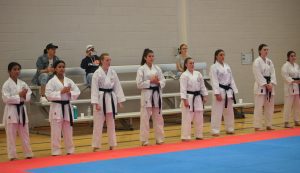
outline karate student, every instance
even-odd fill
[[[195,132],[195,137],[197,141],[203,139],[203,118],[204,104],[207,100],[208,93],[204,83],[203,77],[200,72],[194,70],[194,60],[189,57],[184,60],[184,71],[180,78],[180,93],[182,101],[181,104],[182,117],[181,134],[181,140],[186,141],[191,140],[191,124],[193,121]]]
[[[164,121],[162,115],[162,90],[165,86],[166,81],[163,75],[161,70],[158,66],[153,64],[154,60],[154,52],[149,49],[145,49],[142,57],[141,64],[137,72],[136,83],[137,81],[137,86],[141,91],[141,105],[140,128],[140,138],[143,147],[149,145],[149,128],[150,130],[149,123],[150,117],[152,116],[154,131],[156,140],[156,144],[162,144],[164,141]]]
[[[227,134],[234,134],[234,118],[233,103],[236,103],[235,96],[238,92],[233,76],[230,66],[224,62],[225,57],[225,53],[223,49],[219,49],[215,51],[215,55],[214,64],[210,68],[210,77],[214,95],[213,99],[211,115],[211,132],[213,136],[219,136],[222,119],[222,114],[224,118],[225,128]]]
[[[300,126],[299,115],[300,117],[300,85],[300,73],[298,64],[296,62],[296,53],[293,51],[289,51],[287,54],[287,59],[286,63],[282,66],[281,73],[283,77],[284,81],[284,96],[285,94],[284,101],[284,126],[285,128],[289,128],[293,127],[289,124],[290,118],[291,117],[293,117],[295,127],[296,126]]]
[[[80,91],[76,84],[70,79],[65,76],[65,62],[61,60],[58,61],[53,64],[54,71],[54,75],[55,74],[53,78],[49,80],[46,86],[46,95],[47,99],[51,102],[50,106],[49,115],[49,119],[51,127],[51,148],[53,157],[61,154],[61,133],[64,139],[65,148],[67,155],[74,153],[73,134],[73,123],[74,121],[73,108],[70,102],[72,100],[76,100],[80,94]]]
[[[272,125],[272,118],[274,110],[274,100],[276,80],[275,71],[274,66],[271,60],[267,57],[269,49],[267,45],[265,44],[261,44],[258,49],[259,53],[259,57],[254,60],[253,65],[253,72],[255,80],[254,87],[254,127],[255,131],[259,131],[263,130],[262,121],[263,116],[265,120],[266,129],[269,130],[273,130]]]
[[[93,152],[101,148],[101,141],[104,121],[106,121],[107,127],[109,149],[113,150],[115,146],[117,146],[115,127],[115,117],[117,113],[117,102],[122,109],[123,105],[122,102],[125,102],[125,97],[117,73],[110,67],[111,63],[111,56],[107,53],[103,53],[100,57],[100,67],[94,72],[92,80],[91,91],[91,102],[93,105],[93,120],[94,124],[93,129],[93,137],[92,142]]]
[[[33,155],[30,145],[29,133],[28,124],[28,117],[26,107],[24,102],[30,102],[32,92],[26,83],[18,78],[20,74],[21,70],[21,65],[16,62],[11,62],[8,66],[8,70],[9,76],[8,80],[6,80],[2,87],[2,98],[5,105],[4,111],[3,122],[6,130],[7,146],[8,158],[11,160],[17,160],[16,146],[16,142],[17,132],[20,137],[22,141],[22,145],[24,154],[26,159],[30,159]]]

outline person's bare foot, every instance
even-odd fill
[[[255,131],[265,131],[263,129],[259,128],[254,128]]]
[[[203,137],[197,137],[194,139],[199,140],[203,140]]]
[[[235,134],[234,131],[227,131],[226,134],[231,135]]]
[[[96,147],[95,147],[94,146],[92,151],[95,152],[96,152],[100,149]]]
[[[270,126],[268,126],[267,125],[266,130],[273,130],[275,129]]]
[[[292,126],[288,123],[290,122],[285,122],[284,124],[284,128],[292,128]]]
[[[144,146],[148,146],[149,144],[147,141],[143,141],[141,145]]]

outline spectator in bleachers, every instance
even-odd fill
[[[115,122],[114,120],[117,113],[117,102],[120,108],[124,107],[123,106],[122,102],[126,101],[125,100],[125,96],[118,77],[116,72],[110,66],[111,62],[111,58],[108,53],[103,53],[100,57],[100,63],[101,65],[98,70],[96,70],[93,76],[93,81],[91,87],[91,102],[94,108],[93,115],[93,120],[94,124],[93,129],[93,137],[92,142],[93,152],[102,147],[101,146],[102,134],[104,122],[106,121],[107,128],[109,149],[112,150],[117,145],[115,129]]]
[[[16,140],[17,134],[21,137],[22,145],[26,159],[30,159],[33,155],[30,145],[29,131],[28,126],[28,119],[27,110],[24,102],[29,102],[31,98],[31,91],[27,84],[23,81],[18,78],[20,74],[21,70],[21,65],[15,62],[11,62],[8,66],[8,70],[9,76],[8,80],[3,84],[2,89],[2,98],[5,105],[5,109],[3,118],[3,122],[5,126],[6,135],[7,141],[7,147],[8,157],[11,161],[17,159],[16,146]]]
[[[91,85],[92,77],[93,77],[93,73],[98,69],[100,64],[99,57],[97,55],[93,45],[87,45],[86,48],[86,57],[82,59],[81,64],[81,68],[84,69],[85,69],[86,75],[86,81],[89,87]]]
[[[184,63],[185,59],[189,57],[188,52],[188,48],[187,44],[183,44],[185,43],[181,44],[178,50],[178,55],[176,57],[176,62],[177,74],[175,74],[179,77],[184,71]]]
[[[48,101],[45,95],[45,88],[47,83],[53,76],[54,69],[53,66],[54,63],[60,59],[56,56],[56,49],[59,47],[51,43],[49,43],[44,50],[44,54],[37,58],[36,64],[37,70],[35,75],[33,79],[32,78],[32,83],[40,86],[40,93],[41,97],[40,98],[40,102],[44,103]]]
[[[74,113],[72,105],[70,101],[77,99],[80,94],[80,91],[76,84],[69,78],[65,77],[65,62],[61,60],[57,60],[53,65],[54,71],[54,78],[50,79],[46,86],[46,95],[48,100],[51,101],[49,113],[49,118],[51,130],[51,148],[53,156],[60,155],[62,150],[60,149],[61,143],[61,137],[63,136],[64,140],[66,153],[70,154],[74,153],[73,134],[73,127]]]
[[[164,120],[162,114],[162,88],[165,88],[166,81],[162,73],[162,70],[158,66],[154,64],[154,52],[149,49],[145,49],[142,58],[141,62],[141,66],[138,68],[136,80],[138,88],[141,89],[141,105],[140,128],[140,138],[143,147],[149,145],[149,138],[150,128],[149,123],[151,116],[152,118],[155,135],[156,140],[156,144],[162,144],[164,141]]]

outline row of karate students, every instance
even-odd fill
[[[114,118],[117,113],[117,105],[122,108],[125,97],[116,72],[110,67],[111,61],[110,55],[105,53],[100,56],[101,67],[94,73],[91,88],[91,102],[93,105],[93,115],[94,121],[92,142],[93,152],[101,148],[101,142],[103,125],[106,120],[107,126],[107,130],[110,149],[113,149],[117,145]],[[51,154],[54,156],[61,154],[61,133],[63,135],[66,152],[68,155],[74,153],[73,134],[73,110],[70,103],[71,100],[76,100],[80,94],[80,90],[73,81],[65,76],[65,62],[61,60],[54,63],[55,75],[46,85],[46,93],[47,99],[51,102],[49,114],[49,119],[51,127]],[[9,79],[4,84],[2,88],[2,95],[5,106],[3,123],[4,122],[6,131],[8,158],[14,161],[17,157],[15,144],[17,132],[21,138],[25,157],[29,160],[33,155],[30,145],[27,112],[24,103],[30,101],[31,91],[27,84],[18,78],[21,70],[21,65],[15,62],[8,64]],[[160,68],[154,64],[154,55],[153,51],[149,49],[145,49],[142,57],[141,66],[138,70],[136,79],[137,85],[141,92],[140,139],[143,147],[149,145],[149,121],[152,116],[156,144],[162,144],[164,141],[164,123],[162,113],[162,90],[166,83],[164,77]],[[203,139],[203,106],[207,100],[208,93],[204,83],[203,77],[200,72],[194,70],[194,60],[191,58],[186,58],[184,62],[184,71],[180,78],[180,86],[182,117],[181,139],[184,141],[192,140],[191,129],[192,122],[195,129],[195,138],[199,140]],[[225,52],[220,49],[215,52],[215,62],[210,69],[210,74],[213,91],[215,96],[212,103],[211,124],[212,135],[219,136],[222,116],[224,116],[225,128],[227,134],[234,134],[234,122],[233,103],[236,101],[234,95],[238,93],[229,64],[224,63]],[[255,77],[254,92],[255,97],[254,126],[255,130],[262,130],[262,117],[265,116],[267,130],[273,130],[271,121],[274,108],[274,87],[276,83],[275,70],[271,60],[267,57],[268,53],[268,49],[267,45],[263,44],[258,48],[260,56],[253,62],[253,72]],[[295,52],[288,52],[288,62],[282,67],[282,73],[287,81],[284,89],[288,88],[290,94],[285,99],[286,103],[284,109],[285,123],[288,123],[288,118],[290,114],[297,113],[299,106],[299,80],[293,75],[299,72],[298,66],[295,62]],[[298,117],[294,115],[295,125],[299,125]]]

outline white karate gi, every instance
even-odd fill
[[[294,122],[295,121],[299,121],[300,111],[300,100],[299,89],[299,85],[295,83],[291,83],[295,80],[292,78],[298,78],[300,77],[300,73],[298,64],[294,63],[294,65],[287,61],[282,67],[281,72],[282,76],[284,80],[284,113],[283,111],[284,117],[284,122],[288,122],[290,121],[290,117],[293,117]]]
[[[151,68],[150,69],[146,63],[140,67],[139,68],[137,72],[136,83],[137,81],[137,87],[142,90],[141,91],[141,105],[140,128],[140,139],[143,143],[147,144],[148,143],[149,135],[149,128],[150,130],[149,123],[150,117],[152,116],[153,125],[155,134],[156,142],[157,143],[162,143],[164,140],[164,121],[162,115],[162,110],[159,110],[159,96],[158,92],[154,92],[147,88],[154,87],[158,87],[161,89],[159,90],[161,101],[161,105],[162,103],[162,90],[165,86],[166,81],[162,73],[161,69],[157,66],[153,64]],[[159,86],[155,84],[151,84],[150,81],[151,77],[157,75],[159,80]],[[152,108],[152,105],[152,94],[153,92],[154,104]]]
[[[8,159],[17,158],[16,149],[16,141],[17,133],[21,137],[23,150],[25,157],[33,157],[32,151],[30,146],[30,142],[28,124],[28,117],[26,108],[25,104],[20,107],[20,114],[18,114],[17,108],[16,104],[20,104],[22,102],[30,102],[32,92],[28,86],[23,80],[17,79],[17,84],[10,77],[2,86],[2,98],[5,105],[3,119],[4,126],[5,126],[7,142]],[[26,96],[26,101],[24,98],[20,98],[19,94],[24,88],[28,89]],[[23,109],[25,113],[25,125],[23,125],[24,120],[23,119]]]
[[[274,110],[274,98],[275,92],[276,78],[274,66],[272,62],[269,58],[268,59],[267,57],[265,62],[261,57],[257,57],[253,63],[253,72],[255,80],[254,87],[254,105],[255,103],[254,112],[254,128],[262,128],[262,119],[264,115],[265,121],[265,125],[268,127],[272,127],[272,118]],[[271,81],[269,82],[273,85],[271,98],[269,100],[268,94],[264,85],[268,83],[264,77],[265,76],[271,76]]]
[[[71,104],[64,105],[65,113],[63,118],[63,114],[61,104],[57,103],[51,102],[50,106],[49,115],[49,119],[51,127],[51,143],[52,155],[61,155],[61,134],[63,135],[66,153],[74,153],[73,134],[73,128],[70,123],[69,107],[71,106],[71,112],[73,121],[74,119],[73,112],[73,108]],[[49,101],[67,101],[76,100],[80,94],[80,91],[76,84],[70,79],[64,76],[64,84],[62,84],[56,75],[50,80],[49,80],[46,86],[46,96]],[[69,87],[67,86],[71,86],[71,95],[67,94],[61,94],[61,90],[65,87]]]
[[[94,73],[93,75],[91,89],[91,103],[94,104],[93,112],[94,124],[93,128],[93,132],[92,147],[95,148],[101,148],[102,133],[104,121],[106,121],[107,126],[108,140],[109,146],[112,147],[117,146],[115,127],[115,123],[111,101],[111,94],[113,98],[115,110],[115,113],[117,113],[117,103],[124,102],[125,98],[119,79],[116,72],[112,68],[108,68],[107,75],[101,66]],[[106,89],[112,89],[112,93],[101,91],[99,91],[99,88]],[[106,115],[104,115],[103,98],[105,94]],[[101,111],[96,110],[96,106],[95,104],[99,104]]]
[[[190,107],[185,107],[185,106],[182,100],[181,103],[182,118],[181,127],[181,139],[183,139],[187,140],[191,139],[191,124],[193,121],[195,132],[195,137],[198,138],[203,138],[203,111],[204,113],[203,107],[204,105],[201,97],[207,96],[208,94],[207,90],[205,86],[203,77],[200,72],[196,71],[191,72],[187,70],[183,72],[180,78],[180,93],[181,99],[183,99],[188,100],[189,106]],[[193,92],[200,91],[201,95],[193,96],[195,95],[187,92]],[[193,98],[195,98],[194,100],[193,102]]]
[[[230,132],[228,133],[234,132],[234,121],[233,100],[233,93],[235,94],[239,93],[235,83],[231,69],[229,65],[225,63],[222,65],[217,61],[211,66],[210,71],[210,77],[213,90],[213,94],[221,94],[222,100],[223,101],[218,101],[214,95],[213,98],[211,116],[211,130],[212,134],[218,134],[220,133],[220,129],[222,118],[222,114],[224,118],[225,128],[226,132]],[[227,90],[227,91],[219,86],[219,84],[227,86],[230,86],[232,89]],[[228,99],[227,108],[225,108],[225,101],[226,93]]]

